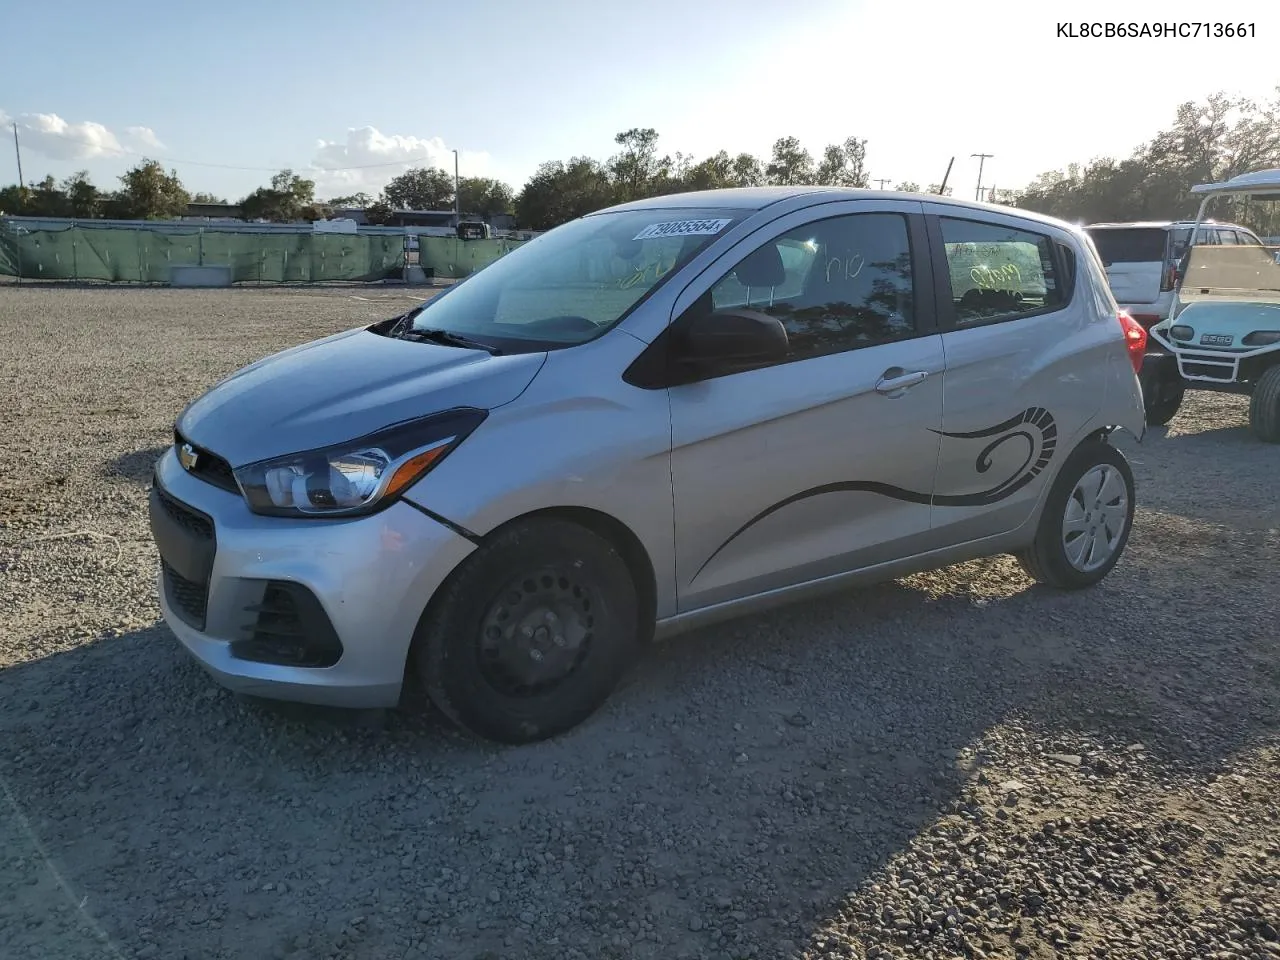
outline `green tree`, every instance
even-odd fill
[[[1265,104],[1214,94],[1201,103],[1184,103],[1176,109],[1172,124],[1146,143],[1136,146],[1126,159],[1098,158],[1083,166],[1077,163],[1041,175],[1013,198],[1016,205],[1067,219],[1089,222],[1107,220],[1179,219],[1194,216],[1200,199],[1189,188],[1198,183],[1219,181],[1253,170],[1280,166],[1280,98]],[[1213,216],[1243,222],[1264,236],[1280,232],[1280,204],[1247,202],[1240,198],[1215,201]]]
[[[823,156],[814,176],[814,182],[821,185],[863,188],[867,187],[869,182],[865,165],[867,140],[849,136],[842,144],[834,144],[826,146]]]
[[[772,157],[765,170],[767,180],[770,184],[783,185],[804,185],[813,183],[815,175],[814,162],[810,154],[795,137],[782,137],[773,144]]]
[[[685,190],[700,190],[719,189],[736,186],[733,160],[726,151],[722,150],[717,153],[691,166],[680,179]]]
[[[464,177],[459,180],[458,189],[460,196],[460,209],[462,213],[477,214],[487,217],[512,213],[514,208],[514,195],[510,186],[496,179],[480,177]]]
[[[269,187],[258,188],[241,201],[240,206],[245,219],[286,223],[309,219],[313,220],[322,218],[314,207],[314,181],[302,178],[288,168],[273,176]]]
[[[733,178],[732,185],[742,187],[765,185],[766,179],[766,174],[764,166],[759,159],[752,155],[744,152],[739,154],[733,161]]]
[[[921,191],[919,183],[910,181],[902,181],[893,189],[900,192],[916,193],[920,193]]]
[[[517,221],[524,228],[537,230],[545,230],[615,203],[614,185],[606,168],[595,160],[585,157],[575,157],[566,163],[558,161],[543,163],[525,185],[515,203]]]
[[[333,208],[353,208],[364,209],[372,205],[374,201],[372,197],[366,193],[359,192],[354,194],[336,197],[327,201],[327,205]]]
[[[27,189],[18,184],[13,184],[0,189],[0,214],[5,214],[15,216],[23,215],[26,208]]]
[[[659,157],[657,151],[658,132],[652,128],[633,128],[616,134],[615,143],[624,148],[609,161],[607,170],[614,184],[615,195],[619,203],[663,193],[663,187],[670,181],[671,160],[667,157]]]
[[[383,200],[377,200],[364,208],[365,220],[372,225],[388,225],[394,217],[394,212],[391,206]]]
[[[87,219],[99,216],[102,208],[103,196],[90,180],[87,171],[82,170],[63,180],[62,191],[65,195],[68,215],[75,218]]]
[[[71,215],[67,196],[58,186],[52,175],[48,175],[42,181],[33,184],[28,192],[25,207],[26,215],[46,217],[67,217]]]
[[[384,188],[383,198],[387,204],[396,209],[431,210],[446,210],[452,208],[454,199],[454,177],[439,168],[414,168],[392,179]]]
[[[146,159],[120,177],[122,188],[112,199],[113,214],[129,219],[159,220],[180,217],[185,213],[190,197],[174,169],[166,173],[158,161]]]
[[[190,203],[196,204],[226,205],[227,201],[225,199],[208,192],[198,192],[192,195]]]

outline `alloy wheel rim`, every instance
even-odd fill
[[[1091,573],[1104,566],[1115,554],[1129,521],[1130,506],[1127,486],[1119,470],[1109,464],[1099,464],[1084,473],[1075,485],[1067,501],[1062,522],[1062,543],[1067,560],[1073,568],[1083,573]]]

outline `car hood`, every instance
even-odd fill
[[[514,400],[525,390],[547,357],[544,352],[494,357],[483,351],[388,338],[361,328],[317,340],[262,359],[220,381],[183,411],[175,426],[186,439],[226,459],[234,467],[271,457],[348,441],[397,422],[459,406],[491,409]]]

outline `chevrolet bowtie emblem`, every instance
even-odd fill
[[[184,470],[190,471],[194,469],[198,459],[198,454],[189,443],[184,443],[178,448],[177,455],[180,463]]]

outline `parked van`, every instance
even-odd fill
[[[1076,227],[1024,211],[898,192],[781,187],[688,193],[623,204],[573,221],[536,238],[407,314],[302,345],[252,364],[217,384],[183,411],[150,488],[150,522],[161,560],[160,601],[167,624],[201,665],[227,687],[262,696],[356,707],[395,706],[411,669],[444,714],[477,735],[518,744],[574,728],[604,702],[645,641],[802,597],[1010,551],[1038,581],[1071,590],[1097,584],[1121,558],[1134,516],[1135,486],[1125,457],[1108,439],[1121,427],[1140,437],[1145,428],[1138,376],[1146,333],[1117,308],[1090,240]]]

